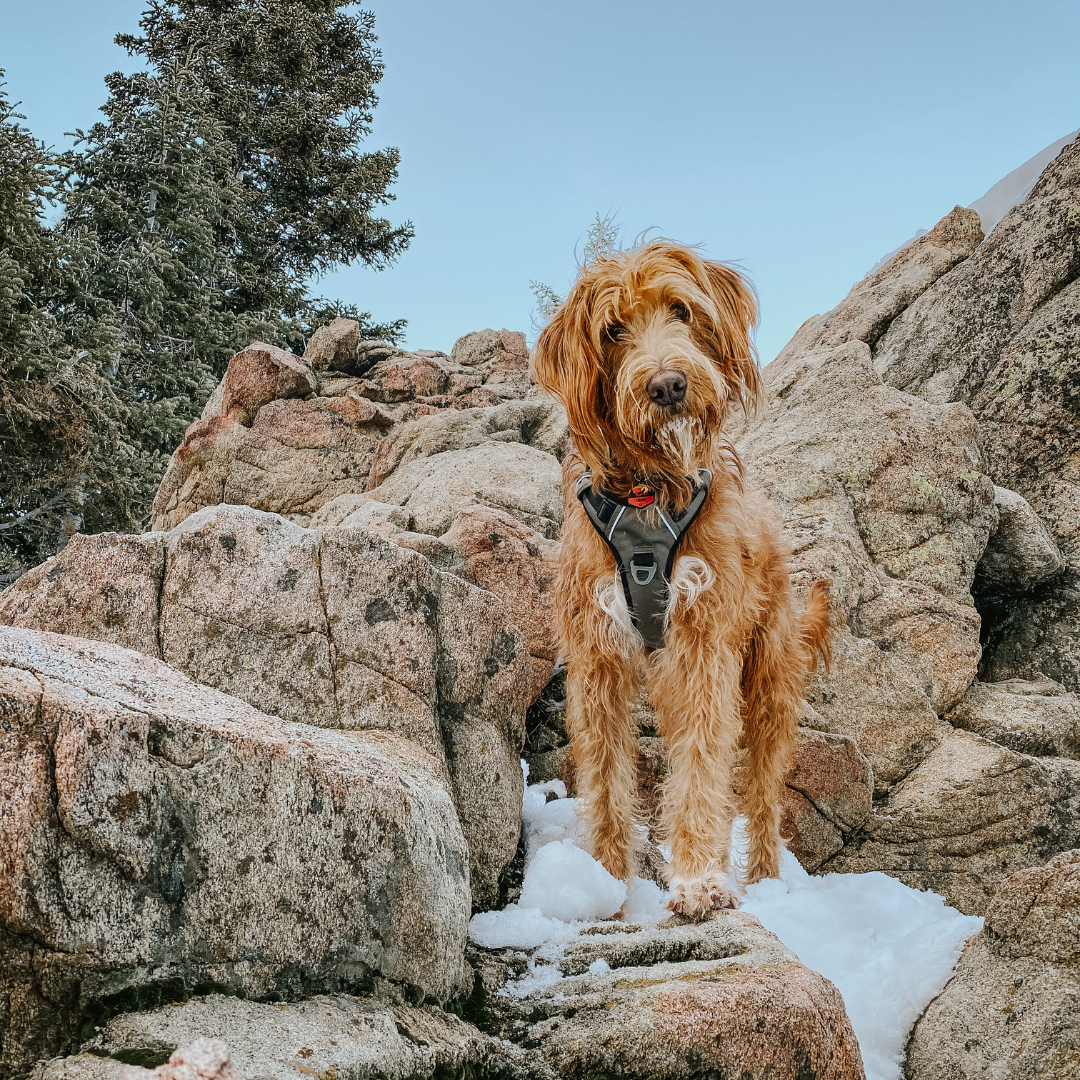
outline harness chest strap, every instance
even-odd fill
[[[701,470],[700,482],[692,480],[695,489],[693,499],[680,515],[653,505],[641,506],[644,499],[636,496],[637,488],[627,499],[606,491],[593,492],[591,474],[587,471],[578,479],[575,492],[591,524],[611,550],[615,558],[630,614],[647,647],[660,648],[664,643],[664,623],[670,579],[677,551],[683,536],[699,512],[708,494],[712,476],[708,470]]]

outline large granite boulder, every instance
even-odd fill
[[[79,636],[123,645],[168,663],[199,682],[226,691],[262,711],[296,723],[358,731],[386,731],[405,737],[446,765],[468,842],[474,901],[481,908],[495,901],[499,873],[516,851],[523,784],[518,763],[534,678],[531,658],[499,599],[457,576],[437,570],[420,555],[361,528],[304,529],[282,517],[239,506],[206,507],[166,534],[77,536],[58,556],[26,575],[0,597],[0,623]]]
[[[451,999],[467,985],[461,959],[470,911],[468,853],[441,761],[407,739],[384,731],[344,732],[287,722],[192,680],[157,660],[117,646],[24,629],[0,628],[0,1000],[4,1071],[17,1073],[39,1057],[87,1039],[107,1017],[174,988],[216,987],[256,998],[360,990],[387,980],[417,998]]]
[[[485,986],[487,1009],[483,1019],[495,1035],[525,1047],[557,1077],[621,1076],[642,1078],[729,1075],[750,1078],[860,1078],[864,1075],[860,1053],[840,995],[828,980],[807,968],[751,915],[735,911],[694,927],[673,918],[651,930],[632,924],[607,923],[585,928],[563,949],[556,963],[564,978],[528,992],[500,993],[518,963],[513,954],[474,949],[472,959]]]
[[[1031,680],[1014,679],[997,683],[974,682],[961,700],[945,717],[956,727],[974,732],[1000,745],[1023,754],[1038,756],[1057,756],[1080,760],[1080,699],[1057,682],[1046,678]]]
[[[1041,866],[1059,852],[1080,846],[1080,762],[1053,757],[1037,758],[1018,753],[969,732],[954,730],[900,783],[893,787],[856,829],[846,836],[843,848],[819,867],[824,872],[860,873],[882,869],[915,888],[932,889],[965,914],[983,914],[997,887],[1017,869]]]
[[[875,805],[857,827],[839,830],[843,845],[819,865],[822,870],[886,870],[919,887],[936,889],[965,911],[983,912],[996,886],[1014,870],[1037,865],[1080,842],[1076,821],[1076,705],[1066,691],[1080,688],[1080,591],[1072,564],[1079,526],[1072,394],[1077,366],[1075,295],[1080,253],[1080,145],[1064,148],[1027,197],[983,242],[976,214],[958,208],[867,276],[834,311],[809,319],[765,372],[769,416],[744,425],[737,444],[756,479],[772,494],[794,543],[793,582],[803,586],[823,572],[831,576],[835,629],[832,670],[814,677],[805,726],[854,738],[873,769]]]
[[[1039,516],[1069,565],[1064,572],[1028,593],[1023,583],[1007,601],[992,608],[985,665],[993,680],[1046,674],[1075,691],[1080,690],[1080,617],[1077,559],[1080,554],[1080,466],[1076,452],[1080,357],[1080,141],[1073,141],[1049,164],[1028,196],[1007,213],[976,251],[930,287],[894,320],[874,347],[874,367],[889,384],[933,402],[964,402],[979,421],[988,471],[996,484],[1021,495]]]
[[[969,940],[954,976],[918,1021],[908,1046],[905,1074],[908,1080],[1045,1080],[1080,1076],[1080,850],[1061,853],[1043,867],[1021,871],[1002,884],[988,910],[984,931]]]

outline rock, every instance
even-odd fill
[[[823,575],[832,581],[830,604],[836,613],[831,671],[819,671],[811,680],[809,698],[819,730],[854,738],[870,763],[879,798],[914,769],[951,729],[936,715],[957,701],[977,672],[980,624],[969,595],[975,568],[995,520],[992,485],[982,473],[978,434],[970,413],[962,406],[934,406],[885,385],[873,369],[868,345],[854,339],[838,347],[802,352],[792,348],[765,370],[769,413],[744,427],[736,445],[756,481],[766,489],[783,518],[794,552],[792,583],[802,589]]]
[[[257,342],[233,356],[222,381],[221,416],[234,418],[249,427],[262,406],[274,400],[286,398],[302,398],[315,391],[315,383],[310,370],[300,359],[277,347]]]
[[[984,677],[996,681],[1043,672],[1080,692],[1080,578],[1075,564],[1080,552],[1080,466],[1075,455],[1080,359],[1080,285],[1076,269],[1080,255],[1080,142],[1073,141],[1047,167],[1026,199],[1009,211],[976,252],[923,293],[890,326],[874,349],[874,366],[890,384],[931,401],[967,402],[980,424],[987,468],[995,483],[1022,496],[1045,525],[1070,567],[1029,596],[989,608]],[[1034,537],[1040,574],[1050,569],[1054,557],[1041,537]]]
[[[558,963],[566,978],[521,997],[496,993],[510,966],[491,953],[485,955],[488,1022],[501,1038],[523,1045],[557,1077],[618,1076],[643,1078],[730,1075],[749,1078],[863,1078],[861,1057],[838,991],[822,976],[808,969],[751,915],[734,912],[697,926],[677,925],[673,918],[655,929],[610,923],[584,928]],[[604,974],[587,974],[594,965],[606,968]]]
[[[1080,700],[1051,679],[1042,678],[1035,681],[1015,679],[1000,683],[974,682],[963,698],[945,718],[955,726],[977,734],[1019,753],[1036,756],[1055,756],[1080,759]]]
[[[545,452],[514,442],[502,444],[485,443],[462,450],[454,450],[415,460],[397,468],[390,477],[367,492],[374,499],[403,507],[409,512],[411,530],[440,537],[450,529],[455,519],[466,506],[485,505],[502,511],[551,540],[558,535],[562,514],[561,474],[557,459]]]
[[[4,627],[0,631],[0,708],[4,735],[0,760],[0,970],[4,1068],[16,1071],[89,1035],[107,1016],[172,987],[220,986],[255,998],[354,989],[388,979],[413,994],[447,1000],[463,990],[462,952],[469,913],[468,853],[439,760],[392,734],[330,731],[280,720],[190,679],[160,662],[115,645]]]
[[[325,503],[342,494],[366,490],[368,474],[379,441],[394,419],[382,407],[351,393],[343,396],[302,401],[276,400],[261,408],[250,428],[228,418],[198,422],[189,429],[184,442],[173,456],[155,502],[154,526],[159,532],[171,528],[204,507],[226,502],[288,515],[303,524]]]
[[[917,676],[917,684],[936,713],[943,714],[959,701],[975,677],[981,656],[979,640],[981,620],[974,607],[948,599],[931,587],[912,581],[895,581],[889,583],[878,596],[861,603],[854,612],[853,621],[860,634],[874,642],[881,650]]]
[[[468,839],[474,904],[481,906],[495,902],[499,872],[515,853],[523,783],[518,765],[533,682],[532,661],[499,599],[459,578],[436,570],[424,557],[360,528],[303,529],[278,516],[243,507],[223,506],[204,509],[170,532],[134,537],[76,537],[57,558],[24,576],[0,598],[0,623],[116,642],[162,660],[204,684],[228,691],[260,710],[293,722],[353,730],[388,731],[405,737],[449,766],[451,786]],[[487,747],[482,760],[461,755],[465,747]]]
[[[433,1005],[409,1005],[388,985],[373,996],[323,995],[288,1003],[263,1003],[212,994],[153,1009],[111,1016],[82,1048],[83,1054],[40,1064],[33,1080],[117,1080],[121,1060],[153,1064],[196,1036],[220,1040],[229,1047],[236,1069],[248,1077],[293,1080],[312,1075],[349,1080],[443,1076],[506,1076],[529,1080],[617,1074],[636,1077],[726,1075],[733,1069],[751,1080],[798,1080],[806,1076],[857,1080],[864,1076],[859,1050],[839,994],[825,978],[809,970],[750,914],[734,912],[695,927],[673,918],[654,930],[617,922],[586,926],[564,951],[559,962],[564,978],[523,995],[499,993],[512,972],[521,973],[525,962],[511,953],[469,948],[476,981],[469,1004],[486,1033]]]
[[[992,485],[982,472],[977,427],[970,411],[962,405],[933,405],[885,385],[873,368],[868,347],[857,341],[829,351],[790,358],[782,369],[767,372],[771,414],[742,437],[738,445],[756,475],[799,502],[810,502],[829,479],[839,483],[852,509],[862,542],[873,563],[891,577],[921,582],[962,603],[969,603],[974,571],[996,519]]]
[[[872,640],[854,635],[844,629],[836,629],[832,641],[832,663],[829,673],[819,671],[809,682],[808,701],[812,711],[809,723],[817,730],[854,739],[872,767],[876,797],[885,797],[890,787],[911,773],[952,730],[938,715],[924,691],[925,681],[900,661],[878,647]]]
[[[1011,1080],[1075,1076],[1080,1068],[1080,928],[1080,850],[1061,853],[1043,867],[1019,871],[1001,885],[988,911],[984,931],[969,941],[953,978],[920,1018],[909,1042],[905,1073],[909,1080],[965,1080],[978,1077]]]
[[[489,367],[501,370],[527,370],[529,353],[524,334],[504,329],[498,331],[487,329],[466,334],[456,340],[452,348],[451,359],[456,363],[466,367]]]
[[[807,320],[777,358],[814,348],[833,347],[856,339],[873,347],[894,319],[941,277],[974,251],[984,237],[977,211],[957,206],[928,232],[903,247],[884,263],[856,283],[843,301],[828,313]]]
[[[343,318],[335,318],[328,324],[317,328],[308,343],[304,355],[304,360],[315,372],[334,371],[347,372],[356,366],[358,357],[357,349],[360,339],[360,324],[354,320]]]
[[[998,510],[998,525],[991,534],[986,549],[975,570],[979,591],[995,593],[1026,590],[1064,570],[1066,562],[1047,528],[1026,500],[1014,491],[994,486],[995,504]]]
[[[793,763],[786,776],[780,830],[790,849],[805,869],[812,872],[843,846],[845,835],[857,832],[871,812],[874,784],[872,770],[854,740],[800,728]]]
[[[383,341],[358,341],[359,325],[353,320],[337,319],[314,333],[303,360],[259,342],[235,355],[223,379],[170,461],[153,506],[153,526],[166,531],[203,507],[228,502],[282,514],[302,524],[334,497],[364,493],[370,485],[373,465],[377,484],[389,474],[379,444],[396,424],[406,424],[417,418],[515,402],[518,414],[488,422],[489,435],[445,449],[500,439],[533,440],[544,449],[565,448],[568,441],[562,409],[549,399],[518,403],[530,391],[524,335],[502,331],[465,350],[468,367],[432,349],[413,354]],[[396,438],[388,454],[399,461],[410,445]]]
[[[567,422],[563,408],[551,399],[537,399],[523,402],[509,401],[488,408],[440,412],[400,424],[380,445],[371,469],[372,487],[380,485],[400,467],[417,460],[453,450],[462,450],[488,443],[522,443],[556,456],[561,460],[568,442]]]
[[[282,514],[304,525],[315,511],[338,495],[366,490],[370,468],[379,442],[394,420],[382,407],[351,393],[335,398],[315,398],[305,402],[275,401],[261,409],[251,429],[236,448],[219,501]]]
[[[280,1080],[303,1080],[307,1077],[331,1076],[341,1080],[404,1080],[461,1074],[467,1070],[480,1070],[496,1056],[509,1057],[505,1049],[464,1021],[435,1007],[388,1004],[369,997],[326,995],[291,1003],[261,1003],[213,994],[152,1011],[121,1014],[112,1018],[88,1044],[83,1056],[54,1059],[35,1070],[32,1080],[90,1080],[84,1062],[103,1062],[92,1055],[107,1054],[111,1072],[99,1080],[118,1080],[123,1061],[137,1056],[150,1061],[169,1053],[170,1048],[207,1033],[227,1047],[237,1072],[244,1076]],[[148,1080],[151,1075],[141,1070],[126,1080]]]
[[[464,507],[441,540],[461,556],[455,572],[479,587],[499,597],[505,605],[508,616],[523,634],[532,662],[530,700],[535,699],[549,681],[557,654],[554,632],[554,586],[556,545],[534,530],[522,524],[508,513],[480,505]]]
[[[891,788],[884,803],[876,806],[860,827],[845,837],[844,847],[820,867],[825,872],[858,873],[882,869],[915,888],[934,890],[965,914],[982,914],[999,884],[1016,870],[1043,864],[1055,854],[1080,845],[1080,765],[1068,759],[1027,757],[965,731],[953,731],[904,781]]]

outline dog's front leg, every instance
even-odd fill
[[[702,633],[699,626],[672,624],[665,648],[654,654],[649,667],[649,698],[657,715],[668,758],[668,778],[663,787],[661,826],[671,850],[671,910],[700,920],[713,908],[738,907],[738,900],[729,871],[729,848],[734,809],[731,773],[741,727],[740,656],[723,641]]]
[[[594,855],[615,878],[629,880],[635,867],[634,828],[636,813],[636,732],[629,709],[638,692],[637,657],[629,657],[612,649],[605,635],[575,635],[568,661],[566,719],[576,771],[577,792],[584,805],[584,814]]]

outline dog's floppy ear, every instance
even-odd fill
[[[535,381],[564,405],[576,448],[586,463],[596,471],[608,458],[606,438],[600,429],[601,419],[598,410],[604,367],[602,348],[598,336],[598,328],[590,326],[591,290],[587,282],[579,280],[539,336],[531,355],[531,371]]]
[[[739,398],[747,415],[756,412],[763,402],[763,387],[751,334],[758,317],[758,303],[753,287],[739,271],[723,263],[703,260],[707,283],[707,291],[716,313],[705,333],[725,375],[733,385],[739,388]]]

